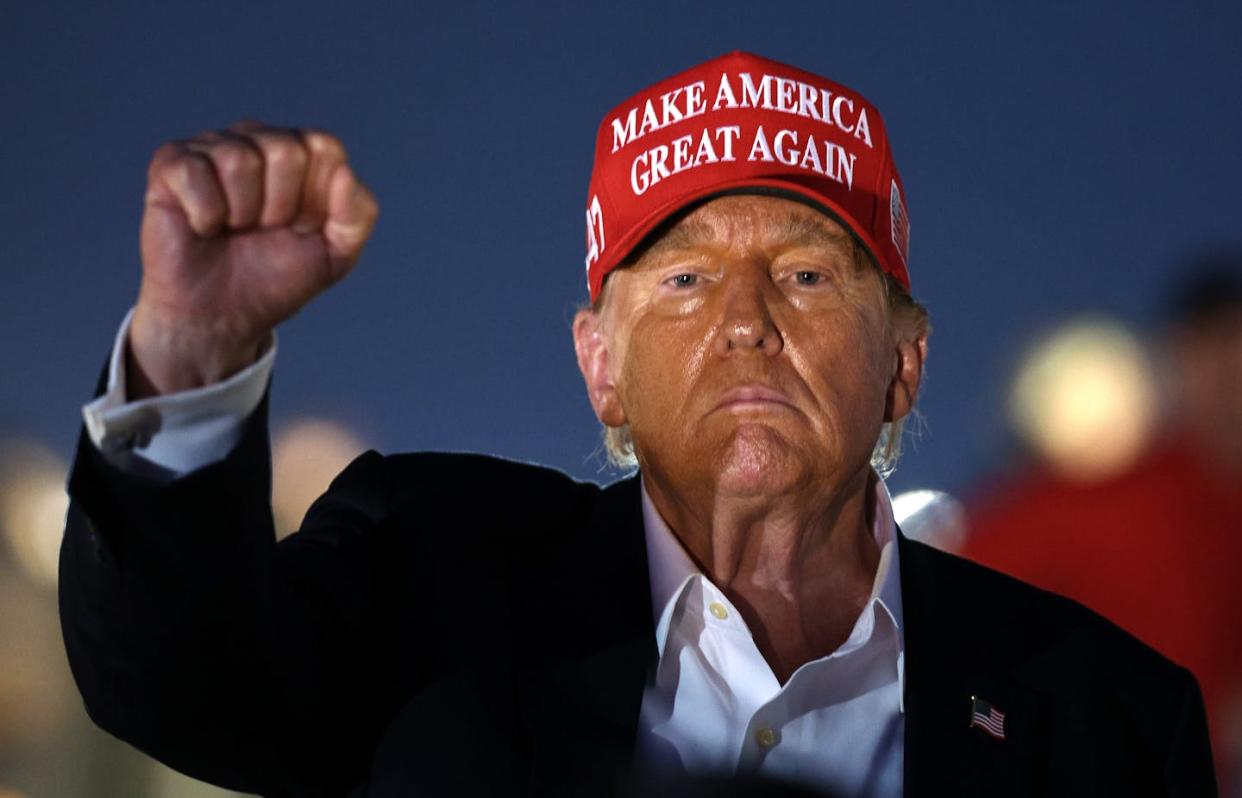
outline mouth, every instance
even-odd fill
[[[783,393],[767,386],[759,384],[746,384],[734,388],[725,393],[714,409],[735,412],[787,410],[797,410],[791,400]]]

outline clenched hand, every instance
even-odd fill
[[[141,236],[143,278],[129,338],[129,398],[189,389],[221,380],[252,363],[273,328],[351,270],[373,228],[379,209],[373,196],[348,167],[344,146],[332,135],[318,131],[282,129],[241,122],[224,131],[204,133],[192,139],[167,143],[157,150],[150,165]]]

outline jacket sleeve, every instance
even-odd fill
[[[378,593],[371,571],[386,556],[373,548],[381,537],[366,534],[388,512],[383,458],[371,451],[354,461],[308,514],[301,532],[276,544],[270,510],[270,461],[266,397],[246,424],[240,441],[225,459],[172,481],[112,466],[82,434],[69,482],[71,502],[61,554],[59,588],[62,629],[71,668],[92,719],[102,727],[183,773],[232,789],[275,796],[341,795],[362,778],[374,743],[395,705],[400,679],[385,648],[391,645],[389,607]]]

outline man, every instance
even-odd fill
[[[783,780],[844,795],[1210,794],[1214,791],[1198,690],[1189,675],[1082,608],[901,538],[871,456],[878,437],[912,410],[926,355],[927,317],[909,297],[907,213],[879,112],[853,91],[786,65],[735,52],[669,79],[626,101],[602,122],[587,210],[589,307],[574,318],[574,342],[590,401],[618,454],[632,453],[642,474],[599,490],[548,470],[474,455],[362,455],[310,510],[300,532],[275,545],[269,512],[264,393],[272,328],[352,267],[375,218],[375,202],[353,176],[335,139],[247,125],[162,148],[153,161],[142,236],[144,277],[133,319],[122,329],[71,478],[72,505],[62,561],[62,615],[71,663],[92,715],[102,726],[193,776],[268,795],[599,794],[630,778],[640,791],[722,773]]]

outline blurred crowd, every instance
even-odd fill
[[[922,491],[895,497],[895,509],[907,532],[1090,606],[1195,673],[1203,692],[1224,796],[1242,796],[1242,477],[1242,249],[1211,253],[1185,265],[1158,327],[1139,333],[1108,317],[1071,318],[1040,337],[1015,366],[1005,407],[1014,437],[995,468],[957,502]],[[60,529],[66,508],[64,459],[33,442],[0,441],[0,641],[0,798],[46,795],[215,796],[228,794],[183,778],[108,737],[89,723],[71,680],[60,639],[54,590]],[[292,424],[277,439],[274,452],[277,525],[288,532],[330,477],[364,446],[345,429],[321,421]]]
[[[1191,262],[1169,300],[1162,329],[1143,342],[1115,322],[1081,318],[1058,328],[1034,346],[1018,368],[1009,396],[1009,413],[1021,454],[967,495],[966,530],[959,551],[967,557],[1086,604],[1196,674],[1204,696],[1222,795],[1242,795],[1242,489],[1242,252],[1217,252]]]

